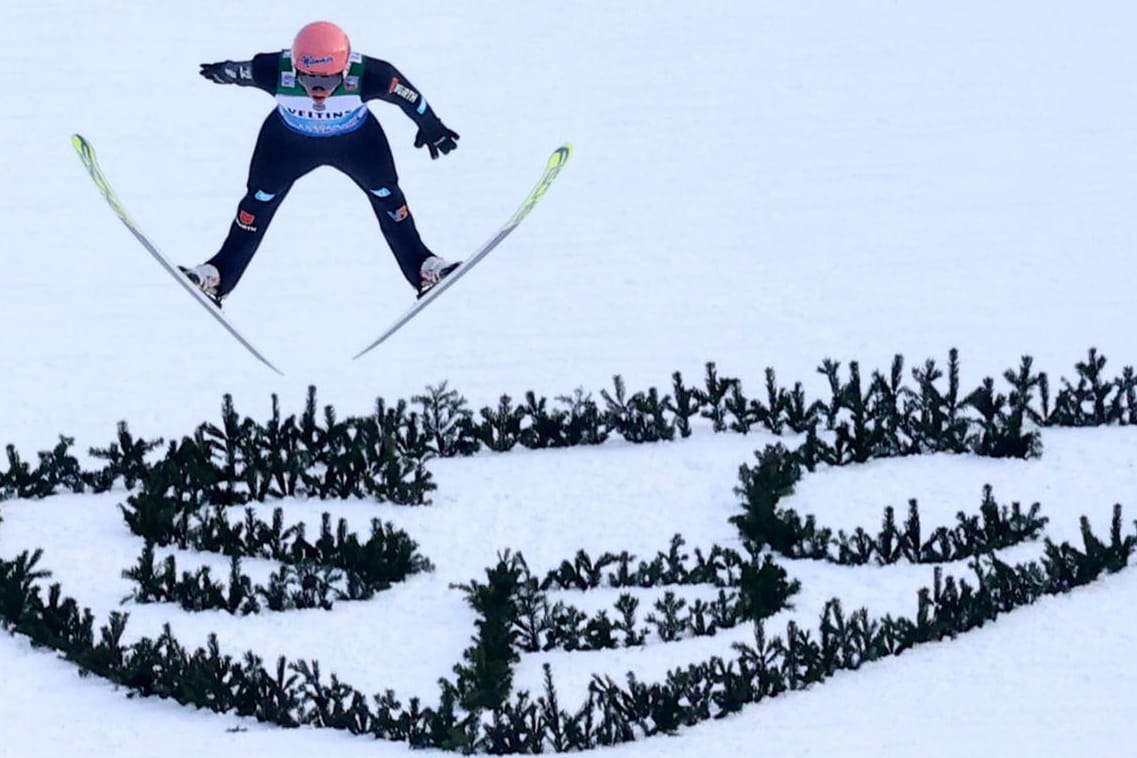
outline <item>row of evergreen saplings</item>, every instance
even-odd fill
[[[885,508],[880,532],[874,536],[861,527],[848,534],[818,525],[813,514],[802,518],[794,509],[780,507],[780,501],[791,494],[803,475],[804,446],[792,451],[777,443],[757,452],[755,464],[740,467],[740,484],[734,491],[742,497],[743,512],[731,518],[749,549],[756,552],[768,548],[788,558],[822,560],[843,565],[890,565],[903,560],[913,563],[937,563],[956,562],[1017,545],[1042,535],[1049,518],[1040,515],[1040,503],[1034,503],[1025,513],[1018,501],[1002,508],[995,500],[990,485],[984,487],[982,501],[977,516],[957,512],[955,528],[939,526],[926,537],[923,533],[916,499],[909,500],[908,516],[902,527],[897,523],[894,507]]]
[[[106,492],[121,482],[128,491],[144,483],[151,494],[199,504],[236,505],[284,497],[344,498],[368,497],[400,504],[421,504],[435,487],[424,463],[432,455],[422,439],[420,426],[402,401],[391,409],[379,398],[374,415],[339,420],[330,405],[318,412],[314,387],[310,387],[303,413],[282,419],[277,396],[272,396],[272,416],[265,425],[237,415],[230,395],[223,397],[221,424],[203,423],[179,441],[171,441],[157,461],[152,461],[164,441],[136,439],[123,421],[118,425],[117,438],[105,448],[89,448],[90,457],[106,462],[97,470],[84,470],[72,451],[74,438],[62,436],[53,450],[40,452],[35,467],[23,459],[12,444],[6,447],[8,469],[0,472],[0,501],[11,498],[42,498],[62,492]]]
[[[738,378],[720,376],[715,363],[707,363],[702,385],[687,385],[678,371],[672,375],[671,395],[655,389],[629,394],[620,376],[614,377],[612,390],[601,390],[599,403],[580,391],[559,398],[556,407],[529,391],[521,404],[504,395],[496,408],[484,408],[476,415],[457,392],[442,386],[415,398],[432,452],[445,457],[469,454],[483,447],[502,452],[517,446],[539,448],[601,443],[615,434],[631,442],[651,442],[691,436],[694,421],[708,421],[715,431],[793,433],[811,435],[802,457],[809,467],[822,463],[862,462],[875,457],[943,452],[972,453],[992,457],[1036,457],[1041,451],[1040,436],[1029,427],[1137,424],[1137,375],[1127,366],[1117,378],[1105,377],[1106,358],[1093,349],[1075,365],[1076,381],[1060,379],[1060,389],[1054,394],[1047,373],[1034,371],[1032,357],[1024,356],[1016,369],[1007,369],[1002,376],[1010,389],[1002,393],[990,377],[970,392],[961,391],[958,351],[950,350],[945,371],[931,359],[909,372],[915,386],[906,383],[903,356],[896,355],[887,373],[875,372],[865,381],[857,362],[850,362],[843,378],[840,363],[826,359],[817,369],[828,381],[830,399],[809,401],[800,381],[790,388],[779,386],[773,368],[765,371],[764,397],[747,397]]]
[[[512,667],[521,654],[553,650],[580,651],[642,646],[652,639],[666,643],[692,637],[710,636],[746,621],[759,622],[788,607],[790,598],[800,590],[800,582],[789,580],[785,571],[769,556],[744,558],[733,551],[715,546],[707,557],[697,550],[693,563],[689,554],[681,551],[683,540],[676,534],[668,553],[659,552],[652,562],[641,562],[634,573],[627,568],[634,556],[605,554],[594,563],[582,552],[540,581],[532,574],[522,554],[504,551],[494,569],[487,571],[487,585],[472,582],[459,586],[479,616],[479,626],[498,628],[501,634],[483,634],[483,639],[509,642],[500,647],[478,645],[475,661],[500,661],[504,673],[495,687],[505,694],[511,689]],[[682,587],[710,584],[719,588],[717,597],[709,601],[697,599],[690,603],[670,588],[656,600],[641,624],[638,617],[640,601],[633,592],[620,592],[610,615],[604,608],[591,616],[563,600],[550,599],[549,590],[568,587],[560,582],[568,572],[575,576],[571,586],[581,589],[611,588]],[[615,572],[609,572],[603,585],[597,577],[609,563],[620,566]],[[575,572],[579,566],[588,565],[590,576],[586,578]]]
[[[314,388],[309,388],[304,411],[284,418],[274,395],[270,420],[262,424],[236,413],[230,396],[224,397],[221,424],[202,423],[193,434],[170,444],[161,460],[152,466],[147,459],[163,442],[138,440],[120,423],[116,442],[88,452],[107,463],[99,470],[85,472],[71,451],[74,438],[64,437],[33,466],[8,445],[6,470],[0,472],[0,499],[44,497],[59,492],[106,491],[120,481],[128,488],[158,475],[180,497],[200,496],[212,504],[229,505],[289,496],[329,498],[368,497],[404,504],[422,504],[436,487],[424,464],[432,456],[470,455],[482,449],[502,451],[518,446],[541,448],[601,443],[615,434],[636,443],[690,436],[695,421],[709,421],[714,431],[800,433],[809,435],[801,463],[811,469],[819,463],[837,464],[876,457],[950,451],[998,457],[1032,457],[1040,454],[1039,436],[1030,426],[1077,426],[1137,423],[1137,377],[1129,366],[1113,379],[1105,376],[1106,359],[1093,349],[1075,365],[1075,381],[1062,380],[1055,394],[1046,373],[1034,371],[1032,358],[1024,355],[1018,368],[1002,374],[1010,389],[998,392],[991,377],[967,394],[960,390],[958,352],[950,351],[945,372],[931,359],[909,372],[915,386],[905,383],[903,358],[897,355],[888,371],[863,380],[858,363],[851,361],[843,378],[840,363],[826,359],[817,370],[829,381],[830,399],[809,401],[799,381],[791,388],[779,386],[772,368],[766,371],[764,397],[746,397],[739,379],[720,376],[714,364],[708,362],[702,386],[687,386],[679,372],[673,373],[671,395],[654,389],[629,395],[619,375],[598,401],[579,390],[552,403],[529,392],[520,405],[503,395],[497,407],[484,407],[476,415],[459,394],[443,385],[390,407],[380,398],[372,415],[339,419],[330,405],[319,411]]]
[[[285,527],[282,508],[274,508],[271,521],[260,520],[253,508],[245,507],[242,519],[230,519],[229,508],[180,501],[149,490],[149,481],[120,508],[130,530],[145,541],[138,562],[122,575],[136,584],[130,597],[139,602],[176,602],[185,610],[223,609],[235,614],[314,608],[330,609],[337,601],[365,600],[416,573],[434,570],[430,561],[419,553],[417,544],[405,531],[373,518],[369,537],[365,540],[350,530],[342,518],[333,530],[330,513],[322,513],[319,537],[309,542],[304,521]],[[174,555],[156,563],[155,546],[219,553],[230,558],[228,582],[213,579],[208,566],[179,573]],[[275,560],[281,564],[264,585],[256,584],[241,568],[241,559]]]

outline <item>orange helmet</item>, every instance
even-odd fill
[[[321,75],[340,75],[348,68],[351,49],[348,37],[340,27],[333,23],[325,21],[316,21],[303,27],[295,37],[292,48],[292,63],[297,70],[305,73]]]

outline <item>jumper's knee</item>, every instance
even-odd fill
[[[409,212],[404,195],[397,185],[386,185],[375,188],[368,189],[368,194],[377,213],[381,212],[385,214],[396,223],[404,222],[409,216]]]

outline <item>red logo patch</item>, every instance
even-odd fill
[[[252,225],[255,221],[255,216],[243,210],[240,210],[238,216],[238,221],[242,224],[247,226]]]

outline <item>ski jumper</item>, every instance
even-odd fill
[[[220,275],[219,296],[232,292],[255,254],[276,211],[297,179],[320,166],[332,166],[350,177],[366,194],[385,238],[409,284],[419,287],[421,264],[432,254],[422,241],[400,187],[387,136],[365,102],[376,99],[398,105],[420,128],[437,126],[440,122],[420,92],[390,63],[353,52],[343,81],[320,103],[311,98],[298,81],[289,50],[278,53],[260,53],[250,61],[235,63],[233,83],[256,87],[276,96],[277,108],[264,120],[251,158],[246,190],[222,247],[208,262],[216,267]]]

